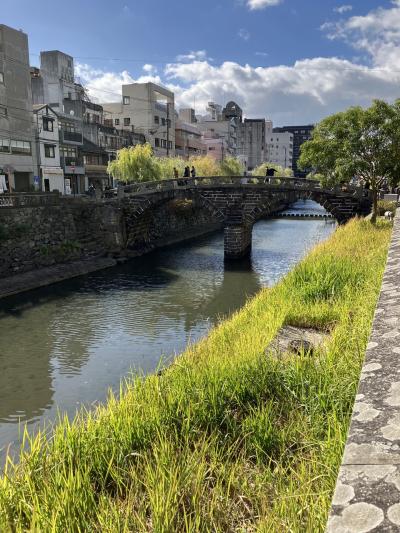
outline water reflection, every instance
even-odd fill
[[[194,341],[203,335],[223,317],[239,308],[262,287],[273,284],[292,267],[311,246],[328,236],[335,226],[320,220],[279,220],[260,221],[253,229],[253,248],[251,261],[223,264],[223,234],[214,234],[190,243],[161,250],[117,267],[32,292],[0,302],[0,448],[19,440],[17,420],[26,421],[32,429],[47,419],[56,419],[58,408],[72,416],[80,404],[88,405],[104,399],[108,387],[118,388],[120,379],[133,368],[145,373],[154,371],[161,357],[168,357],[183,350],[188,341]]]

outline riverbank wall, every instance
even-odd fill
[[[148,211],[139,218],[135,217],[138,210],[125,201],[98,203],[80,200],[61,201],[59,205],[11,207],[0,209],[0,298],[13,294],[114,265],[120,260],[138,256],[160,247],[190,239],[216,230],[221,228],[221,223],[215,218],[189,201],[173,201],[167,202],[154,211]]]
[[[123,530],[191,531],[206,530],[229,531],[252,530],[322,532],[325,528],[363,359],[384,269],[391,228],[385,221],[375,226],[363,220],[354,220],[336,230],[330,239],[319,245],[278,284],[262,291],[239,311],[211,331],[207,338],[189,347],[172,365],[151,376],[128,378],[117,398],[111,395],[107,404],[88,413],[83,411],[74,422],[63,421],[55,427],[53,436],[42,434],[30,441],[31,450],[24,454],[19,465],[7,465],[6,475],[0,478],[0,530],[45,529],[50,522],[55,530]],[[276,351],[273,342],[284,328],[289,326],[322,332],[327,340],[310,352],[303,350],[298,353]]]
[[[399,451],[400,433],[400,366],[399,362],[400,346],[400,210],[397,209],[389,251],[380,294],[363,365],[349,431],[333,499],[331,513],[326,533],[335,533],[339,531],[388,532],[400,531],[400,455]]]

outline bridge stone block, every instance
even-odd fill
[[[252,225],[229,225],[224,228],[224,253],[225,259],[239,259],[250,255],[252,239]]]

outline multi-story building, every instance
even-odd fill
[[[178,118],[183,122],[185,122],[191,124],[197,123],[197,119],[195,114],[195,110],[192,108],[181,108],[178,113]]]
[[[297,165],[298,160],[300,156],[300,150],[303,143],[311,138],[311,134],[313,129],[314,129],[314,125],[305,125],[301,126],[285,126],[272,129],[274,133],[289,132],[293,134],[293,153],[292,168],[295,176],[300,177],[305,177],[310,170],[300,170]]]
[[[83,126],[83,145],[79,151],[82,156],[85,167],[85,173],[89,186],[93,184],[96,188],[103,189],[107,186],[113,186],[112,176],[108,172],[108,162],[116,158],[117,151],[125,147],[132,146],[145,142],[144,135],[136,133],[130,131],[118,130],[112,125],[112,119],[104,118],[104,111],[101,105],[85,100],[83,102],[84,115]]]
[[[222,112],[222,116],[224,120],[232,120],[238,125],[242,122],[243,118],[243,114],[242,110],[239,105],[235,102],[233,101],[229,101],[223,109]]]
[[[102,103],[104,109],[108,114],[108,120],[112,119],[115,128],[138,133],[145,135],[147,141],[152,145],[156,156],[173,156],[175,152],[175,116],[174,93],[165,88],[151,82],[127,84],[122,86],[122,101],[118,103]]]
[[[252,170],[261,164],[265,159],[266,124],[265,119],[249,119],[245,118],[243,122],[239,124],[239,134],[238,157],[241,159],[247,170]]]
[[[34,104],[47,104],[57,113],[59,121],[59,131],[61,163],[64,172],[65,186],[65,192],[82,193],[88,189],[88,183],[85,177],[85,170],[82,158],[79,155],[79,150],[83,145],[83,102],[85,95],[83,87],[74,80],[74,62],[72,57],[60,51],[45,51],[40,53],[40,69],[31,68],[32,95]]]
[[[213,136],[213,133],[207,132],[202,136],[202,141],[206,147],[206,154],[214,159],[219,163],[225,159],[227,152],[227,147],[225,139],[218,136]]]
[[[266,161],[279,165],[284,168],[292,168],[293,158],[293,134],[289,132],[276,133],[273,129],[273,132],[269,131],[266,137]]]
[[[198,129],[197,124],[188,123],[178,119],[175,123],[175,155],[182,157],[186,159],[192,156],[199,156],[207,154],[207,145],[202,141],[202,132]]]
[[[36,152],[38,159],[38,163],[40,182],[40,189],[47,192],[58,190],[65,195],[64,172],[60,164],[59,122],[57,113],[47,104],[34,104],[33,108],[35,127]]]
[[[0,24],[0,189],[17,192],[28,191],[38,186],[38,173],[36,151],[34,140],[34,123],[33,118],[29,63],[28,38],[24,32]]]

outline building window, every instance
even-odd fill
[[[162,121],[162,125],[165,126],[166,124],[166,120],[163,116]]]
[[[11,149],[12,153],[23,154],[31,154],[31,143],[26,141],[11,140]]]
[[[45,157],[50,158],[55,158],[55,146],[53,145],[48,145],[46,144],[44,145]]]
[[[155,147],[159,147],[160,145],[160,140],[159,138],[155,138]]]
[[[128,96],[123,96],[123,104],[126,105],[130,105],[130,97]]]
[[[120,125],[120,119],[115,119],[114,122],[116,126]]]
[[[0,115],[7,116],[7,108],[4,106],[0,105]]]
[[[0,72],[0,83],[4,84],[4,73],[2,72]]]
[[[125,117],[124,120],[124,126],[129,126],[130,124],[130,119],[129,117]]]
[[[9,153],[10,151],[10,140],[8,139],[0,139],[0,153],[3,152]]]
[[[159,124],[159,116],[154,116],[154,120],[155,124]]]
[[[46,131],[53,132],[54,130],[53,119],[51,119],[47,117],[43,117],[43,130]]]

